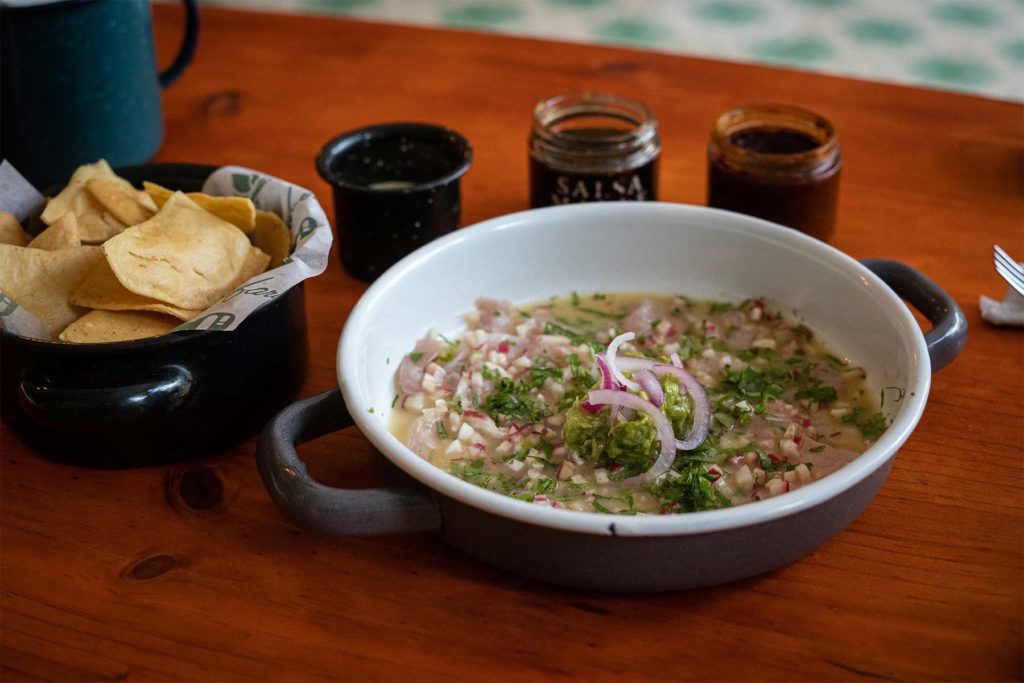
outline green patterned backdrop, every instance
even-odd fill
[[[491,31],[564,40],[623,45],[736,61],[770,63],[862,78],[956,90],[1001,99],[1024,101],[1024,0],[204,0],[208,3],[267,10],[330,14],[384,21]]]

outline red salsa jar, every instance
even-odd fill
[[[741,106],[724,114],[715,122],[708,150],[708,206],[731,210],[766,219],[801,231],[825,242],[834,234],[840,173],[842,162],[837,136],[832,125],[819,115],[796,107],[776,105]]]
[[[657,199],[657,173],[660,142],[655,116],[644,104],[610,95],[585,92],[557,96],[538,103],[535,108],[529,143],[530,157],[530,207],[586,202],[626,200],[640,201]]]

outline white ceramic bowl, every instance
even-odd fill
[[[957,354],[967,331],[960,311],[948,297],[935,309],[936,285],[900,263],[881,262],[871,265],[906,295],[939,323],[928,343],[901,297],[869,268],[829,246],[793,230],[731,212],[667,203],[600,203],[538,209],[496,218],[438,239],[396,264],[371,286],[350,315],[338,347],[337,368],[343,401],[322,397],[280,418],[296,430],[269,429],[260,457],[265,481],[284,512],[302,523],[336,533],[379,533],[417,529],[436,529],[447,541],[485,560],[517,572],[560,583],[611,590],[671,589],[720,582],[771,569],[809,551],[851,522],[872,499],[888,473],[896,453],[917,424],[926,404],[932,369],[929,350],[944,363]],[[480,295],[525,304],[573,291],[681,294],[698,298],[736,301],[757,297],[812,328],[831,348],[865,368],[872,389],[903,388],[902,399],[884,402],[892,425],[867,452],[831,476],[776,498],[722,510],[663,516],[613,516],[537,506],[476,487],[420,459],[387,429],[398,362],[430,328],[454,335]],[[417,483],[405,491],[354,492],[320,487],[305,476],[280,476],[281,467],[295,469],[298,461],[279,447],[300,437],[298,423],[323,422],[317,431],[338,427],[344,407],[369,441]],[[682,569],[664,572],[667,556],[679,557]],[[713,558],[695,562],[692,556],[711,552]],[[902,395],[890,389],[887,400]]]

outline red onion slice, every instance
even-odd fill
[[[629,389],[633,391],[639,391],[640,387],[637,383],[625,377],[618,367],[617,351],[622,344],[635,338],[636,334],[632,332],[627,332],[615,337],[610,343],[606,355],[606,360],[610,371],[615,380]]]
[[[657,432],[661,450],[659,456],[651,468],[643,473],[615,483],[619,485],[644,485],[653,481],[670,469],[676,454],[675,438],[672,427],[667,418],[658,408],[648,401],[637,395],[621,391],[602,389],[589,391],[588,402],[597,405],[607,405],[633,409],[647,414],[652,417]]]
[[[710,402],[704,388],[695,378],[682,368],[641,358],[624,357],[619,359],[624,369],[634,373],[644,369],[650,369],[659,379],[664,373],[669,373],[678,379],[687,392],[693,402],[693,424],[688,434],[682,439],[676,440],[676,447],[680,450],[692,450],[698,447],[706,438],[709,431],[711,418]]]
[[[596,358],[596,362],[599,368],[601,375],[601,389],[612,389],[616,388],[611,371],[603,356],[597,354]]]
[[[595,358],[601,375],[600,386],[601,389],[614,390],[620,391],[625,390],[613,380],[612,374],[607,363],[602,355],[597,355]],[[600,410],[600,406],[595,406],[588,401],[584,401],[579,404],[581,408],[592,414],[596,414]],[[613,412],[613,418],[618,417],[618,406]]]
[[[660,407],[664,401],[664,390],[658,378],[652,370],[645,368],[634,373],[634,377],[638,383],[646,393],[653,404]]]

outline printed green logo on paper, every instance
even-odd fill
[[[269,181],[267,178],[258,174],[232,174],[232,185],[237,193],[244,196],[247,194],[257,208],[261,208],[257,199],[257,197],[262,189]]]
[[[18,304],[14,300],[4,293],[0,293],[0,317],[4,317],[10,315],[18,308]]]
[[[316,230],[318,226],[315,220],[311,217],[306,217],[301,223],[299,227],[298,239],[301,240]]]
[[[226,330],[233,322],[236,318],[235,314],[227,312],[219,312],[206,315],[189,322],[181,326],[180,329]]]
[[[312,193],[307,192],[303,192],[294,203],[291,201],[292,189],[290,186],[287,193],[287,202],[288,208],[286,221],[290,227],[292,224],[295,208],[300,204],[312,196]]]
[[[237,192],[241,194],[247,194],[249,193],[252,182],[257,176],[244,174],[232,174],[232,185]]]
[[[267,277],[260,280],[244,284],[222,299],[222,302],[227,302],[243,294],[270,299],[276,298],[279,294],[278,290],[264,286],[262,284],[273,280],[273,277]]]

